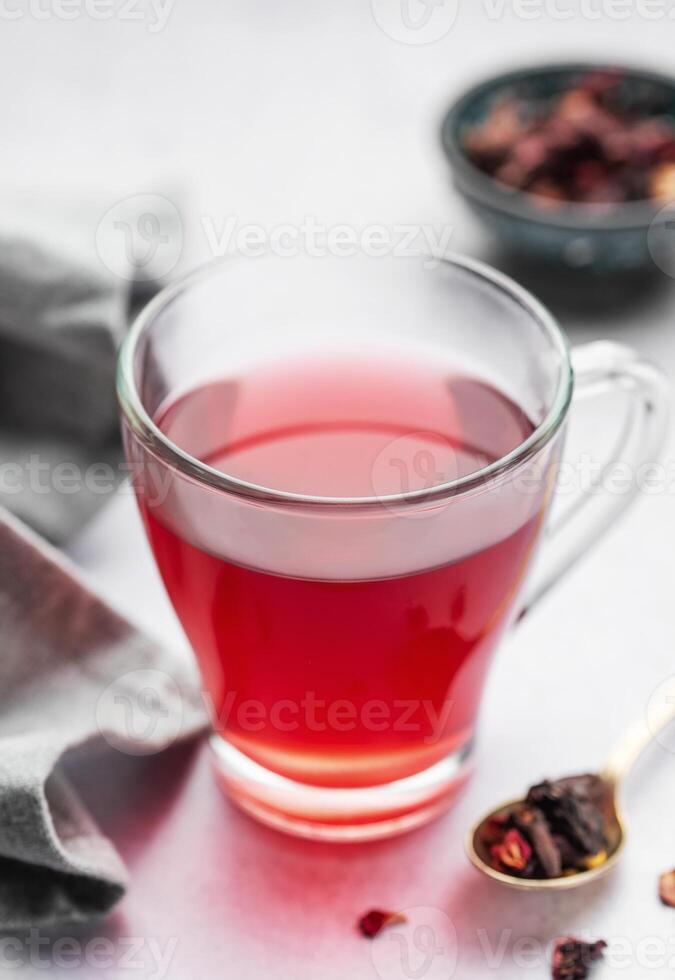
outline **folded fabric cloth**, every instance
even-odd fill
[[[106,913],[124,893],[127,873],[112,843],[101,834],[58,765],[68,751],[98,741],[114,750],[138,754],[154,753],[199,731],[206,722],[196,672],[190,663],[166,653],[92,593],[69,562],[19,521],[0,509],[0,798],[0,930],[86,920]]]
[[[151,208],[152,230],[179,255],[182,223],[173,203],[160,195],[133,195],[117,203],[108,219],[105,204],[91,201],[40,199],[39,206],[17,194],[6,208],[3,202],[0,232],[0,502],[56,544],[65,542],[109,496],[125,476],[119,447],[114,378],[117,348],[137,307],[162,284],[152,278],[153,266],[135,269],[129,236],[142,216],[135,211]],[[70,479],[67,490],[61,489],[55,469],[68,463]],[[103,492],[101,472],[91,478],[92,467],[108,466],[107,491]]]

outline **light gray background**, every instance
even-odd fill
[[[81,770],[84,792],[131,866],[134,886],[112,921],[81,934],[143,939],[145,969],[83,967],[82,973],[97,977],[154,976],[149,941],[175,942],[170,978],[341,978],[397,980],[403,967],[376,972],[371,945],[355,934],[354,920],[370,906],[440,909],[455,925],[461,978],[548,976],[546,964],[518,962],[516,940],[529,936],[543,943],[568,929],[623,942],[624,960],[597,969],[597,977],[670,977],[675,957],[675,914],[659,905],[655,895],[658,872],[675,864],[675,753],[655,747],[626,787],[632,842],[615,877],[580,894],[537,898],[510,893],[477,878],[462,854],[466,827],[481,810],[542,776],[598,766],[627,721],[643,712],[651,691],[675,669],[673,582],[675,519],[672,490],[640,501],[632,513],[511,637],[499,653],[485,700],[477,774],[456,809],[433,825],[405,838],[368,846],[334,848],[285,839],[234,811],[212,784],[204,751],[181,751],[152,762],[116,759]],[[176,0],[164,30],[152,32],[152,19],[97,21],[83,12],[71,20],[31,15],[0,21],[2,171],[6,186],[105,188],[102,214],[124,194],[167,193],[167,185],[179,188],[187,236],[181,267],[207,254],[201,217],[273,226],[311,215],[324,224],[427,222],[453,225],[452,247],[488,255],[488,246],[453,193],[438,142],[439,121],[449,100],[474,79],[525,62],[592,57],[626,59],[667,69],[672,62],[675,20],[646,21],[630,2],[628,20],[584,17],[578,2],[565,22],[547,14],[525,21],[507,3],[502,17],[492,20],[481,1],[461,0],[453,29],[432,44],[398,43],[377,25],[368,0]],[[149,560],[130,497],[122,494],[71,549],[102,590],[139,622],[176,645],[183,643]],[[634,345],[675,374],[675,285],[664,278],[659,289],[636,297],[596,296],[593,310],[586,298],[536,282],[575,342],[608,335]],[[502,934],[506,952],[498,971],[490,969],[481,941],[496,946]],[[439,921],[438,942],[452,950],[452,929]],[[442,956],[423,977],[450,976]],[[384,11],[396,26],[396,3]]]

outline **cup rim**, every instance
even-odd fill
[[[508,276],[479,260],[454,253],[430,250],[422,256],[462,270],[506,296],[537,321],[559,353],[561,370],[555,394],[548,412],[528,437],[508,453],[484,467],[462,477],[427,488],[393,494],[349,497],[336,497],[305,494],[266,487],[224,473],[188,453],[166,436],[145,409],[134,376],[135,354],[143,335],[158,315],[187,290],[238,261],[258,261],[266,256],[245,259],[240,255],[227,255],[212,259],[184,274],[159,292],[137,315],[120,348],[117,372],[117,394],[121,413],[133,432],[151,453],[183,475],[200,484],[250,500],[272,504],[336,508],[369,508],[417,506],[435,502],[480,488],[511,472],[541,451],[554,436],[564,421],[572,398],[574,378],[568,342],[556,319],[538,299]]]

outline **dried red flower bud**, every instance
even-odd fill
[[[499,867],[511,873],[516,872],[521,872],[525,870],[532,855],[532,849],[529,843],[518,830],[510,829],[505,835],[501,842],[492,846],[490,852],[493,859]]]
[[[375,909],[373,909],[359,919],[358,926],[363,935],[369,938],[374,938],[385,928],[392,925],[407,922],[406,917],[400,913]]]
[[[501,843],[508,827],[508,816],[498,814],[491,817],[484,826],[483,835],[483,842],[486,846]]]
[[[588,976],[592,963],[601,958],[607,945],[604,940],[599,940],[593,943],[587,943],[570,936],[556,938],[552,961],[552,974],[553,980],[583,980]]]
[[[675,908],[675,869],[662,875],[659,880],[659,896],[662,903],[667,906]]]

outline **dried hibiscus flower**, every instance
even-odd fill
[[[404,915],[400,913],[375,909],[373,909],[360,918],[358,923],[358,927],[364,936],[368,938],[375,938],[383,929],[395,924],[400,924],[407,921]]]
[[[500,868],[509,872],[521,872],[525,871],[532,855],[532,849],[527,841],[517,829],[511,829],[506,831],[500,842],[492,845],[490,851],[494,861]]]
[[[610,210],[625,202],[649,200],[666,203],[675,199],[675,121],[667,99],[657,85],[646,86],[620,70],[604,70],[577,75],[556,95],[544,95],[523,83],[513,86],[492,104],[484,120],[467,128],[463,136],[463,148],[475,166],[509,188],[527,193],[532,205],[552,211],[568,203],[584,204]]]
[[[598,776],[582,775],[553,781],[547,780],[530,788],[524,800],[488,821],[482,833],[482,843],[495,870],[522,878],[554,878],[601,865],[607,858],[607,836],[602,806],[604,798],[604,784]]]
[[[584,942],[573,937],[567,936],[556,939],[554,946],[552,962],[552,974],[553,980],[583,980],[588,976],[592,963],[600,959],[607,945],[605,941],[601,940],[591,943]]]

